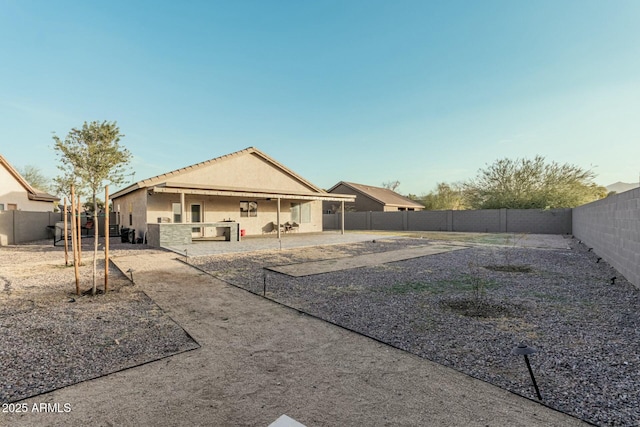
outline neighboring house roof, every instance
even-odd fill
[[[423,205],[399,194],[389,189],[380,187],[376,187],[368,185],[354,183],[350,182],[341,181],[328,190],[329,193],[332,193],[334,189],[342,185],[352,190],[378,202],[386,206],[402,207],[409,208],[424,209]]]
[[[57,197],[42,191],[30,185],[14,167],[0,154],[0,163],[15,179],[25,190],[27,194],[29,200],[51,202],[61,200]]]
[[[176,178],[204,168],[218,164],[230,159],[246,155],[253,155],[267,163],[275,169],[297,181],[306,190],[294,191],[288,191],[286,195],[313,196],[321,196],[325,198],[335,197],[310,182],[254,147],[250,147],[245,149],[209,160],[139,181],[111,195],[112,200],[142,188],[151,188],[155,191],[162,192],[171,192],[178,188],[195,190],[202,190],[203,194],[236,195],[240,193],[260,193],[268,196],[272,194],[277,196],[281,190],[277,188],[270,189],[260,188],[249,188],[241,187],[242,183],[237,186],[222,186],[214,182],[205,184],[195,184],[191,182],[185,182],[177,181]],[[346,200],[346,196],[337,195]]]

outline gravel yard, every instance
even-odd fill
[[[374,253],[427,244],[425,239],[401,238],[343,245],[190,258],[190,262],[224,280],[262,295],[265,283],[267,297],[481,379],[532,399],[537,399],[523,358],[511,355],[511,349],[523,340],[539,351],[529,358],[545,404],[598,425],[633,426],[640,424],[640,312],[640,292],[585,247],[572,239],[567,239],[571,250],[546,250],[508,246],[471,245],[468,249],[379,265],[301,277],[296,277],[265,271],[263,267]]]
[[[31,244],[0,248],[0,364],[2,371],[0,378],[0,402],[11,402],[192,349],[199,346],[142,291],[138,289],[113,266],[109,269],[111,291],[107,295],[87,296],[75,296],[74,267],[66,267],[62,248],[52,246],[50,241]],[[81,268],[81,290],[90,289],[92,281],[92,239],[83,240],[83,264]],[[111,245],[111,256],[128,255],[149,247],[115,243]],[[104,257],[101,252],[98,267],[98,290],[104,286]]]

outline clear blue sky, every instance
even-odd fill
[[[637,182],[640,169],[640,1],[603,0],[408,1],[344,0],[290,1],[63,1],[0,0],[0,152],[15,166],[35,165],[48,177],[57,175],[51,133],[62,136],[85,121],[115,120],[126,137],[121,141],[132,153],[136,181],[254,145],[320,187],[327,188],[342,180],[374,185],[399,179],[401,193],[423,194],[440,182],[460,181],[473,177],[479,169],[499,158],[544,156],[549,160],[596,169],[598,183]]]

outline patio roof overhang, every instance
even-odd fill
[[[310,193],[294,193],[271,191],[259,191],[248,189],[203,188],[190,186],[184,186],[167,183],[148,188],[154,193],[186,194],[209,195],[207,196],[239,197],[269,199],[317,200],[323,201],[354,202],[356,197],[353,195]]]

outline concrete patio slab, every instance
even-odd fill
[[[274,250],[295,248],[312,246],[355,243],[364,241],[391,237],[387,235],[372,233],[347,233],[343,235],[338,232],[325,232],[321,233],[291,233],[283,235],[280,240],[273,235],[269,235],[262,237],[253,237],[245,238],[239,242],[219,241],[201,241],[183,245],[175,245],[165,248],[178,254],[185,255],[185,250],[188,256],[201,256],[232,253],[243,253],[266,250]]]

